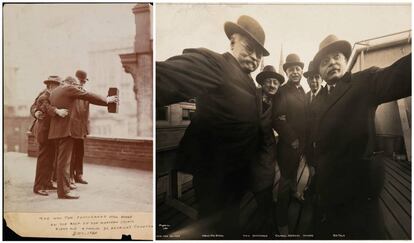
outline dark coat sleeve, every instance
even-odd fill
[[[95,105],[103,106],[107,106],[106,98],[103,97],[94,93],[85,91],[86,90],[81,90],[74,86],[70,85],[69,84],[66,88],[65,93],[70,97],[72,97],[78,99],[86,100]]]
[[[395,100],[409,96],[411,96],[411,54],[410,54],[401,58],[391,65],[385,68],[374,68],[368,69],[371,73],[370,83],[371,91],[375,98],[375,101],[377,105]]]
[[[205,49],[185,49],[182,55],[173,57],[165,61],[156,63],[156,101],[157,107],[171,104],[187,100],[193,98],[218,87],[222,82],[223,77],[222,76],[221,66],[217,60],[219,55]]]
[[[43,112],[43,113],[48,115],[52,117],[56,115],[56,107],[51,105],[49,99],[49,94],[45,92],[46,93],[44,93],[38,97],[37,102],[38,111],[39,110]]]
[[[287,144],[291,144],[295,139],[298,139],[298,136],[289,124],[286,119],[287,115],[287,101],[286,92],[278,92],[275,97],[273,101],[273,109],[272,116],[273,114],[272,123],[273,127],[278,134],[280,139],[285,143]]]

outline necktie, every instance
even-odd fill
[[[301,85],[300,87],[299,85],[298,90],[300,92],[301,96],[305,96],[305,93]]]
[[[334,91],[335,87],[335,85],[329,85],[329,95],[332,95]]]
[[[314,100],[315,96],[315,94],[313,93],[311,93],[311,98],[310,102],[312,102]]]

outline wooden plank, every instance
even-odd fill
[[[387,173],[386,172],[385,180],[389,183],[393,185],[396,189],[397,190],[411,203],[411,190],[407,189],[402,183],[398,181],[392,176]]]
[[[402,172],[403,171],[394,165],[395,164],[390,163],[386,163],[386,168],[388,168],[396,172],[400,177],[400,178],[405,180],[409,182],[411,182],[411,175],[408,175]]]
[[[399,192],[396,189],[393,185],[386,181],[384,189],[388,191],[390,194],[401,207],[405,212],[407,215],[411,216],[411,203]]]
[[[383,190],[383,192],[381,195],[381,197],[386,205],[394,216],[398,222],[401,227],[403,228],[407,235],[411,235],[411,219],[391,196],[387,190]]]
[[[404,240],[409,239],[408,235],[407,235],[398,223],[392,214],[386,206],[382,198],[381,197],[380,203],[380,207],[382,211],[384,219],[386,232],[388,237],[392,240]]]
[[[411,126],[410,122],[411,108],[411,97],[407,97],[407,98],[397,100],[397,103],[401,122],[401,126],[403,131],[405,148],[407,153],[408,160],[411,161]]]
[[[198,217],[198,211],[184,203],[176,199],[171,199],[166,201],[166,204],[176,209],[184,214],[190,218],[196,220]]]
[[[403,165],[402,162],[398,162],[394,160],[387,158],[385,158],[386,163],[390,164],[391,165],[396,169],[397,169],[411,178],[411,168]]]
[[[387,174],[391,176],[401,184],[405,187],[411,191],[411,181],[409,181],[401,179],[400,175],[397,173],[392,169],[391,169],[386,166],[385,170],[386,174]]]

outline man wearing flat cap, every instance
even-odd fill
[[[379,206],[379,195],[384,176],[374,163],[378,163],[373,154],[373,144],[369,142],[371,136],[375,135],[374,117],[377,106],[383,103],[406,97],[411,95],[411,54],[401,58],[391,65],[385,68],[372,67],[356,73],[347,72],[346,66],[352,50],[348,41],[338,39],[335,35],[329,35],[319,44],[319,50],[313,60],[313,64],[317,67],[322,79],[326,81],[328,93],[324,101],[316,111],[318,119],[311,131],[313,132],[310,138],[314,151],[316,167],[316,191],[318,198],[318,203],[315,234],[317,238],[326,239],[334,238],[334,234],[342,234],[347,239],[380,239],[384,237],[384,225]]]
[[[289,233],[288,224],[288,209],[290,197],[296,186],[296,176],[300,160],[305,148],[306,126],[306,98],[304,90],[300,83],[303,73],[304,64],[300,59],[298,55],[292,53],[287,56],[283,68],[288,78],[286,85],[282,86],[274,99],[273,108],[273,127],[279,135],[279,140],[277,146],[277,159],[280,170],[281,176],[279,183],[277,206],[277,221],[279,233],[285,235]]]
[[[239,222],[239,215],[240,201],[247,187],[247,180],[249,173],[249,166],[252,161],[257,161],[259,149],[264,140],[261,128],[261,108],[262,98],[250,74],[257,69],[262,57],[269,55],[268,51],[264,48],[265,36],[264,30],[256,20],[244,15],[239,17],[237,23],[226,22],[224,26],[225,33],[230,41],[230,51],[220,54],[204,48],[194,49],[185,49],[182,55],[172,57],[165,61],[156,63],[156,101],[157,107],[184,101],[196,97],[196,112],[180,143],[178,155],[179,170],[193,174],[193,183],[199,207],[199,215],[200,219],[212,218],[217,219],[204,234],[212,233],[221,234],[227,239],[237,239],[241,237]]]
[[[262,133],[265,139],[263,145],[260,147],[258,160],[251,163],[251,174],[252,190],[255,196],[257,207],[256,215],[260,218],[260,224],[255,224],[251,230],[260,233],[272,233],[276,222],[274,217],[275,213],[275,209],[272,192],[276,169],[276,162],[275,157],[276,143],[274,133],[272,127],[272,105],[273,99],[280,87],[285,81],[283,76],[277,72],[273,66],[267,64],[263,69],[256,77],[257,83],[261,85],[262,95],[262,112],[261,125]]]
[[[119,102],[117,96],[109,96],[105,98],[93,93],[82,90],[77,87],[77,83],[74,78],[69,76],[63,81],[63,85],[56,88],[50,95],[50,101],[53,106],[67,109],[69,112],[69,116],[64,118],[52,117],[48,137],[50,139],[54,139],[57,147],[57,193],[59,199],[78,199],[79,196],[70,192],[70,166],[72,159],[75,139],[83,139],[87,133],[84,126],[81,125],[80,112],[77,108],[75,100],[78,99],[87,100],[91,103],[96,105],[105,106],[109,103]]]
[[[36,119],[33,124],[31,130],[36,139],[39,144],[34,186],[33,189],[34,193],[43,196],[48,196],[48,192],[45,190],[52,190],[57,188],[53,186],[52,177],[53,167],[55,159],[55,147],[52,141],[48,139],[48,135],[51,117],[56,116],[65,117],[69,112],[65,109],[58,109],[50,104],[49,98],[52,91],[53,90],[60,85],[61,80],[59,76],[50,76],[42,82],[46,85],[46,89],[39,94],[32,105],[30,110],[33,117]]]

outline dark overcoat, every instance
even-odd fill
[[[33,124],[31,130],[36,139],[39,144],[45,144],[48,140],[48,136],[51,118],[56,115],[55,111],[55,107],[50,105],[49,99],[50,95],[49,91],[45,89],[38,96],[35,100],[30,109],[32,116],[36,119]],[[34,116],[36,111],[41,111],[44,115],[43,119],[38,119]]]
[[[291,179],[296,178],[296,175],[300,156],[304,151],[305,145],[307,119],[306,110],[306,101],[305,94],[301,94],[294,84],[289,80],[286,85],[282,86],[276,95],[273,104],[273,128],[275,129],[279,136],[277,147],[277,159],[281,174],[284,178]],[[293,149],[291,145],[297,138],[299,141],[299,149]]]
[[[184,50],[182,55],[176,56],[162,62],[156,62],[156,103],[158,107],[187,100],[196,97],[196,112],[180,143],[178,160],[180,170],[192,173],[203,171],[208,171],[218,177],[243,168],[248,168],[250,162],[257,159],[258,150],[263,140],[263,133],[261,127],[261,113],[260,108],[261,98],[251,76],[243,71],[235,58],[229,53],[219,54],[204,48]]]
[[[79,108],[82,107],[76,104],[76,99],[86,100],[93,104],[103,106],[107,106],[106,100],[105,98],[87,91],[79,89],[78,87],[71,85],[64,84],[58,87],[51,92],[50,99],[51,105],[52,105],[58,108],[63,108],[68,109],[69,113],[67,117],[54,116],[51,120],[49,132],[49,139],[63,138],[69,136],[73,138],[83,139],[87,134],[87,130],[85,124],[83,110]]]
[[[316,189],[320,197],[322,204],[339,204],[360,196],[368,196],[370,192],[370,172],[371,162],[368,158],[373,151],[373,147],[370,142],[370,135],[374,134],[374,121],[375,111],[378,105],[412,95],[411,94],[411,54],[400,59],[387,68],[380,68],[374,67],[352,74],[347,72],[336,84],[335,90],[321,104],[317,111],[317,121],[312,129],[311,137],[316,159]]]

